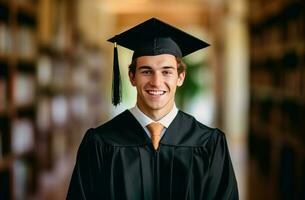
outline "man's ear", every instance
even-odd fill
[[[181,72],[178,76],[177,86],[179,87],[182,86],[185,78],[186,72],[184,71],[185,72]]]
[[[134,85],[135,87],[135,74],[133,72],[129,71],[128,76],[129,74],[129,79],[133,87]]]

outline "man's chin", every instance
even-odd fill
[[[161,110],[162,108],[162,106],[160,105],[155,105],[157,104],[152,105],[150,104],[149,106],[151,110]]]

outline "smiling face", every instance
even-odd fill
[[[154,120],[158,120],[167,114],[173,108],[175,95],[177,86],[182,86],[185,76],[185,72],[183,72],[178,75],[177,66],[177,61],[175,56],[167,54],[161,54],[163,55],[151,56],[142,56],[137,58],[136,63],[136,68],[135,73],[129,72],[129,77],[132,85],[136,87],[137,91],[137,105],[143,113],[144,113]]]

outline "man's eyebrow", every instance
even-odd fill
[[[162,69],[175,69],[175,67],[171,66],[163,66]]]
[[[143,65],[144,66],[139,66],[138,69],[153,69],[149,66]]]
[[[141,66],[138,67],[139,70],[152,69],[152,67],[145,65]],[[175,69],[175,67],[171,66],[164,66],[160,69]]]

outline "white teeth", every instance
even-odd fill
[[[162,95],[166,92],[162,91],[150,90],[149,90],[148,93],[152,95]]]

